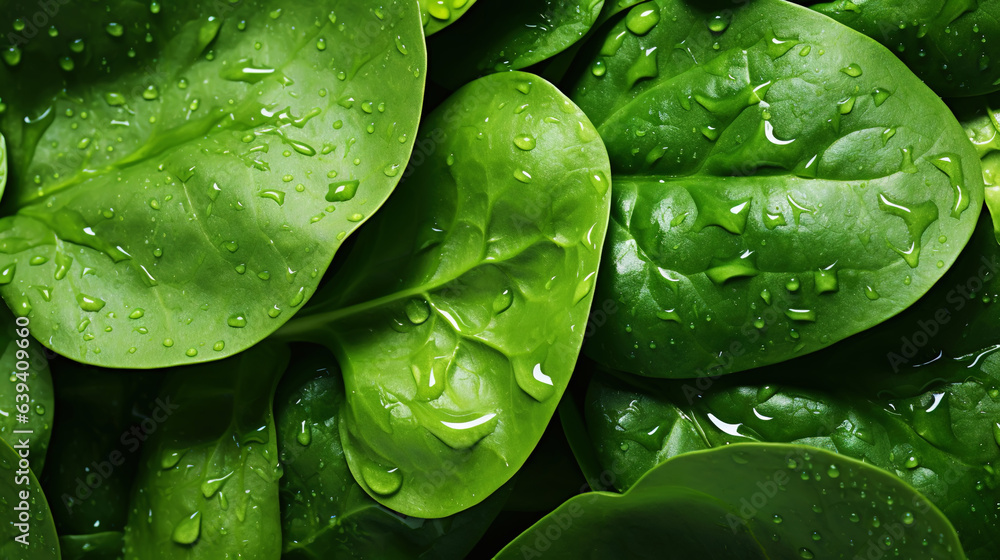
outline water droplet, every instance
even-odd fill
[[[731,21],[732,16],[732,12],[728,10],[709,17],[707,21],[707,25],[710,30],[715,33],[722,33],[727,29]]]
[[[235,328],[242,328],[246,326],[247,320],[243,314],[238,313],[230,315],[227,321],[228,326]]]
[[[225,342],[220,340],[216,342],[213,346],[213,350],[218,352],[224,350],[225,346]]]
[[[361,468],[363,480],[372,492],[383,496],[393,494],[400,488],[402,481],[402,473],[396,468],[388,469],[371,464],[366,463]]]
[[[425,300],[413,298],[409,300],[405,306],[405,313],[410,322],[416,325],[424,323],[430,317],[430,309],[428,304]]]
[[[890,97],[891,93],[887,90],[879,87],[875,87],[871,92],[874,102],[876,106],[880,106]]]
[[[637,58],[627,71],[626,78],[629,89],[633,88],[638,82],[644,79],[654,78],[658,76],[658,56],[657,47],[651,47],[642,50]]]
[[[106,304],[104,300],[81,293],[77,293],[76,299],[81,309],[90,312],[97,312],[104,308]]]
[[[171,338],[167,338],[162,341],[163,346],[169,348],[173,346],[174,342]]]
[[[534,149],[536,145],[536,139],[530,135],[521,135],[514,138],[514,144],[520,149],[524,151],[530,151]]]
[[[954,192],[954,201],[951,214],[952,218],[958,218],[969,206],[970,202],[970,198],[964,190],[964,179],[959,156],[951,153],[945,153],[931,158],[931,163],[940,170],[946,174],[949,179],[950,184]]]
[[[107,24],[105,28],[106,32],[110,35],[114,37],[121,37],[124,32],[124,27],[118,23],[113,22]]]
[[[178,522],[173,531],[171,537],[173,541],[179,544],[188,545],[192,544],[199,539],[201,524],[201,512],[196,512]]]
[[[867,284],[864,289],[865,294],[868,299],[872,301],[878,300],[880,298],[880,294],[875,290],[875,288]]]
[[[259,197],[269,199],[274,201],[280,206],[282,206],[285,198],[285,192],[277,190],[264,190],[258,194]]]
[[[640,36],[647,34],[650,30],[658,24],[660,20],[660,7],[655,3],[642,3],[632,8],[627,15],[625,20],[627,28],[633,33]]]
[[[513,300],[513,292],[508,288],[496,296],[493,302],[492,307],[494,313],[499,314],[505,311],[511,307]]]
[[[300,429],[296,435],[296,439],[298,443],[304,446],[308,446],[311,442],[311,427],[306,420],[301,421],[301,425]]]
[[[860,66],[856,63],[851,63],[846,67],[841,69],[841,71],[851,77],[857,77],[861,76],[863,72]]]
[[[329,184],[329,190],[325,198],[330,202],[341,202],[350,200],[356,195],[360,182],[359,180],[348,180]]]
[[[131,312],[128,317],[131,319],[138,319],[144,316],[144,310],[141,308],[137,308]]]

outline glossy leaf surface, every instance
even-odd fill
[[[948,269],[972,233],[983,197],[977,156],[948,108],[897,60],[870,39],[802,7],[776,0],[756,0],[734,10],[727,2],[690,3],[679,0],[660,0],[634,7],[629,14],[657,9],[619,22],[586,53],[571,97],[589,114],[607,144],[614,174],[612,217],[597,300],[614,299],[618,307],[588,343],[587,354],[611,368],[654,377],[692,377],[740,371],[812,352],[881,322],[911,305]]]
[[[559,559],[627,557],[641,559],[684,558],[726,559],[819,558],[856,558],[871,554],[914,559],[922,558],[965,559],[953,529],[945,517],[913,489],[890,474],[860,462],[809,446],[746,444],[689,454],[671,460],[652,470],[623,495],[597,491],[572,498],[512,542],[496,557],[501,560],[541,557]]]
[[[981,158],[985,184],[985,201],[992,214],[997,238],[1000,242],[1000,94],[970,99],[952,99],[951,104]]]
[[[0,228],[0,293],[16,314],[32,317],[33,334],[47,346],[75,360],[111,367],[148,368],[218,359],[248,348],[287,321],[313,293],[340,243],[380,206],[398,181],[416,133],[425,76],[425,55],[417,7],[409,0],[272,1],[139,3],[114,0],[106,12],[82,1],[60,5],[50,24],[58,33],[37,33],[0,64],[0,130],[8,137],[10,176]]]
[[[339,274],[316,299],[318,303],[278,334],[327,344],[339,358],[348,397],[340,427],[346,458],[356,479],[379,503],[407,515],[427,518],[446,517],[482,501],[514,474],[539,440],[567,384],[582,341],[606,226],[609,200],[608,165],[603,144],[584,114],[548,82],[528,74],[514,72],[490,75],[461,89],[428,117],[411,164],[413,170],[386,207],[384,216],[367,229]]]
[[[1000,0],[838,0],[813,6],[814,9],[879,41],[906,63],[912,71],[942,96],[972,96],[1000,90],[1000,16]]]

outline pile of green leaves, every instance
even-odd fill
[[[0,1],[0,297],[0,362],[11,374],[0,385],[0,557],[93,560],[340,558],[995,558],[1000,534],[1000,0],[840,0],[823,4],[778,0],[111,0]]]

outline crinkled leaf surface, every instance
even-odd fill
[[[14,318],[7,309],[0,309],[0,369],[3,375],[0,379],[0,438],[12,446],[26,437],[30,442],[31,452],[30,461],[33,472],[41,474],[45,463],[46,453],[52,431],[54,404],[53,384],[48,361],[43,348],[37,340],[29,336],[32,330],[30,323],[27,328],[16,325]],[[14,430],[30,430],[31,434],[15,434]],[[18,367],[23,362],[27,362],[27,370]]]
[[[877,40],[898,56],[929,86],[942,96],[972,96],[1000,90],[1000,16],[1000,0],[838,0],[813,6],[812,8]]]
[[[283,559],[355,558],[461,560],[485,532],[503,504],[508,493],[499,490],[484,502],[448,518],[431,520],[402,516],[384,507],[370,497],[354,479],[349,469],[340,440],[339,415],[345,403],[344,385],[335,360],[325,349],[314,350],[293,361],[279,385],[275,408],[280,453],[284,474],[280,483],[283,508]]]
[[[947,519],[914,489],[888,473],[855,460],[807,446],[771,444],[743,444],[683,455],[654,468],[623,495],[598,491],[574,497],[519,536],[497,556],[498,560],[542,557],[556,559],[599,558],[703,558],[707,559],[850,558],[879,557],[965,559],[954,531]]]
[[[0,441],[0,500],[5,504],[4,509],[5,518],[0,524],[0,557],[5,558],[25,560],[60,560],[59,543],[49,506],[37,480],[31,469],[22,471],[19,466],[19,454],[5,441]],[[27,540],[27,545],[13,539],[26,533],[14,523],[19,523],[17,507],[22,506],[22,502],[26,503],[29,517],[27,535],[22,537]],[[29,492],[28,500],[21,500],[21,492]]]
[[[281,474],[272,409],[275,386],[288,361],[288,351],[283,346],[265,343],[223,362],[171,370],[163,382],[159,398],[164,404],[161,414],[151,416],[157,423],[145,442],[130,505],[124,540],[126,560],[216,559],[235,555],[248,560],[269,560],[280,556],[281,540],[278,481]]]
[[[354,477],[383,505],[407,515],[429,518],[446,517],[484,500],[516,472],[540,438],[568,382],[582,342],[606,225],[609,200],[608,163],[602,142],[584,114],[548,82],[523,72],[491,74],[461,89],[427,118],[411,166],[412,170],[377,221],[368,228],[342,269],[304,315],[278,332],[286,338],[310,339],[329,345],[343,369],[347,400],[340,426],[345,453]]]
[[[981,158],[985,183],[985,201],[992,214],[997,238],[1000,242],[1000,94],[969,99],[955,99],[950,102]]]
[[[656,0],[657,10],[622,21],[593,42],[571,96],[594,121],[607,144],[614,174],[612,217],[597,300],[614,299],[618,306],[588,342],[587,353],[611,368],[654,377],[685,377],[732,372],[781,361],[822,348],[889,318],[913,303],[948,269],[972,233],[983,197],[977,156],[948,108],[885,49],[862,35],[802,7],[776,0],[756,0],[734,10],[727,3]]]
[[[836,347],[824,351],[826,365],[789,363],[769,367],[745,376],[726,377],[707,384],[701,380],[661,382],[639,389],[606,375],[594,377],[586,401],[587,425],[603,466],[615,473],[615,486],[624,489],[636,484],[642,475],[664,460],[696,450],[749,441],[785,442],[811,445],[853,457],[897,475],[930,499],[953,523],[970,558],[993,559],[999,541],[995,528],[1000,520],[1000,477],[995,469],[1000,460],[1000,392],[1000,360],[995,345],[984,352],[958,358],[944,357],[919,369],[930,381],[915,391],[900,393],[872,388],[868,380],[892,373],[887,367],[836,355]],[[821,375],[827,382],[816,382],[814,378]]]
[[[421,11],[424,32],[426,36],[432,35],[452,24],[468,10],[477,0],[418,0]]]
[[[482,2],[462,19],[461,23],[436,36],[428,42],[429,58],[434,61],[430,68],[432,79],[448,87],[456,87],[476,77],[495,72],[523,69],[561,53],[585,36],[601,14],[605,0],[517,0],[513,2]]]
[[[411,1],[325,0],[139,3],[113,0],[100,9],[85,1],[61,5],[50,23],[58,34],[37,32],[29,42],[8,50],[0,67],[0,97],[7,107],[0,117],[0,128],[8,139],[11,180],[5,196],[7,217],[0,221],[0,293],[17,314],[32,317],[33,334],[49,347],[76,360],[111,367],[147,368],[217,359],[248,348],[284,323],[312,294],[342,240],[379,207],[396,184],[415,137],[424,82],[425,58],[418,11]]]

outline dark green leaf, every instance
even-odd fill
[[[733,10],[728,2],[689,3],[679,0],[655,0],[659,10],[619,22],[585,54],[572,97],[594,121],[607,145],[614,174],[612,217],[597,299],[617,301],[617,308],[588,343],[587,353],[610,368],[655,377],[689,377],[740,371],[812,352],[888,319],[913,303],[943,275],[971,236],[983,197],[977,156],[948,108],[897,60],[870,39],[802,7],[777,0],[755,0]]]
[[[994,39],[1000,35],[1000,0],[838,0],[813,6],[814,9],[877,40],[899,57],[929,86],[942,96],[971,96],[1000,90],[1000,44]]]
[[[488,76],[461,89],[426,119],[411,166],[413,170],[377,220],[366,231],[338,275],[305,314],[280,332],[281,336],[325,343],[334,351],[343,370],[348,402],[340,426],[345,453],[354,476],[381,504],[407,515],[432,518],[451,515],[485,499],[517,471],[542,435],[567,384],[582,341],[607,220],[609,171],[604,146],[584,114],[548,82],[529,74],[510,72]]]
[[[116,531],[110,531],[83,535],[64,535],[60,537],[61,556],[62,560],[118,560],[122,559],[123,533]]]
[[[477,77],[496,72],[524,69],[563,52],[585,36],[601,14],[605,0],[518,0],[511,2],[482,2],[465,17],[461,23],[438,35],[428,43],[432,79],[448,87],[455,88]]]
[[[39,32],[0,68],[0,97],[5,105],[0,126],[9,143],[11,180],[5,197],[7,217],[0,221],[0,293],[17,314],[31,316],[34,335],[51,348],[78,361],[113,367],[148,368],[218,359],[250,347],[284,323],[312,295],[340,243],[380,206],[398,181],[416,133],[426,68],[418,11],[411,0],[275,1],[271,0],[144,2],[113,0],[106,11],[86,2],[59,3],[50,23],[58,34]]]
[[[0,370],[7,379],[0,379],[0,438],[12,446],[25,439],[30,442],[30,460],[32,472],[42,474],[52,429],[54,404],[52,379],[48,360],[40,343],[29,335],[33,332],[34,323],[21,326],[15,323],[15,319],[7,309],[0,309]],[[15,433],[15,431],[27,431],[28,433]]]
[[[163,413],[152,417],[158,422],[145,444],[132,496],[124,540],[126,560],[216,559],[236,555],[246,560],[272,560],[280,555],[281,545],[278,480],[281,475],[272,410],[274,388],[288,361],[288,351],[283,347],[265,343],[221,363],[172,370],[166,377],[160,392]]]
[[[603,466],[614,474],[617,488],[633,487],[644,473],[668,458],[707,448],[752,441],[797,443],[820,447],[858,459],[894,474],[929,498],[955,526],[970,557],[986,560],[993,557],[1000,542],[995,528],[1000,520],[1000,475],[995,466],[1000,463],[1000,359],[995,346],[980,354],[958,359],[948,357],[921,367],[921,375],[934,380],[914,394],[898,395],[889,390],[875,391],[867,380],[888,374],[887,368],[836,356],[836,347],[826,351],[826,366],[800,364],[794,361],[744,376],[657,383],[641,390],[606,376],[594,378],[587,399],[587,424]],[[816,383],[817,375],[827,381]]]
[[[572,498],[512,542],[497,556],[497,560],[538,558],[555,559],[606,558],[652,559],[675,558],[724,559],[856,558],[877,557],[965,559],[953,528],[943,514],[912,488],[886,472],[843,456],[806,446],[767,444],[747,444],[688,454],[665,463],[652,470],[623,495],[597,491]]]

